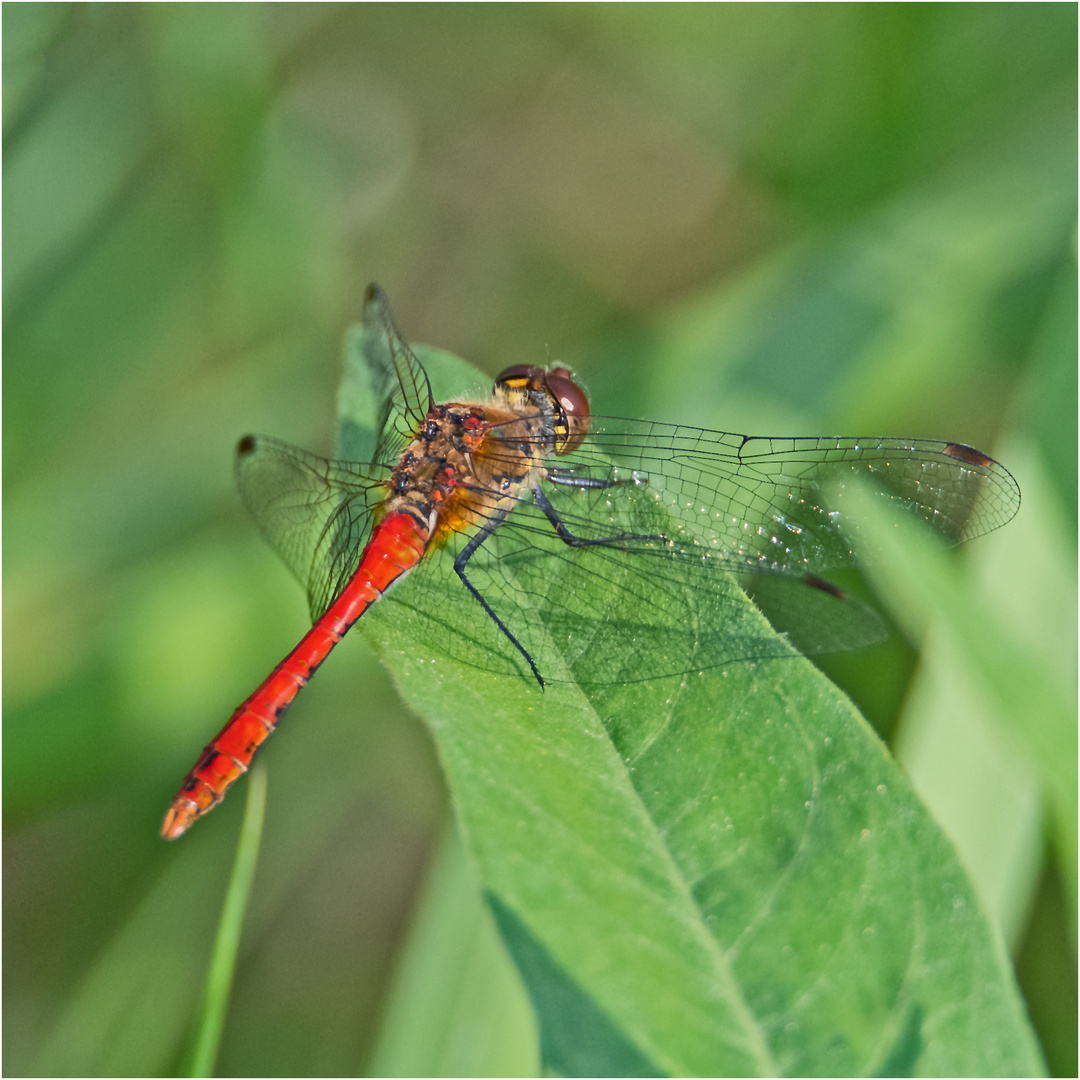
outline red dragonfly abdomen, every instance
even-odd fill
[[[425,552],[427,533],[408,512],[390,513],[375,529],[357,568],[345,589],[294,649],[247,700],[239,706],[217,737],[206,747],[176,795],[162,825],[162,837],[173,840],[183,834],[194,821],[222,801],[229,786],[247,770],[256,751],[275,728],[279,718],[346,632],[393,582],[418,563]]]

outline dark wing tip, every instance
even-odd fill
[[[802,582],[811,587],[819,590],[841,600],[847,599],[847,595],[846,591],[826,580],[812,573],[806,573],[802,575]]]
[[[996,464],[994,460],[975,448],[965,444],[949,442],[942,449],[942,453],[946,455],[973,465],[988,468]]]
[[[253,453],[256,447],[256,436],[249,434],[244,436],[239,440],[236,450],[238,457],[245,457]]]
[[[373,282],[366,287],[363,296],[363,305],[362,320],[365,326],[373,326],[381,321],[388,309],[388,300],[385,292],[378,284]]]
[[[1021,502],[1021,492],[1017,481],[1004,466],[978,449],[962,443],[948,442],[941,449],[942,454],[977,469],[984,470],[992,489],[993,513],[981,526],[954,539],[966,540],[998,528],[1012,519],[1019,510]]]

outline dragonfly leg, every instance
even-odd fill
[[[666,542],[668,537],[658,534],[642,534],[624,533],[609,537],[591,538],[578,537],[571,531],[538,485],[534,485],[533,492],[536,503],[551,523],[558,537],[571,547],[601,546],[618,546],[622,543],[650,541],[655,542]],[[603,487],[616,486],[611,482],[597,482],[585,486],[594,487]]]
[[[509,508],[493,515],[469,541],[455,559],[454,569],[462,582],[508,640],[519,652],[528,664],[541,689],[545,686],[544,681],[532,657],[521,643],[491,607],[480,592],[467,576],[466,570],[469,560],[482,544],[493,534],[509,513]]]
[[[561,472],[556,469],[550,469],[545,472],[547,481],[553,484],[595,490],[602,490],[620,486],[623,481],[593,477],[578,476],[569,471]]]

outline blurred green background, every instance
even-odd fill
[[[243,802],[239,794],[176,846],[155,835],[168,801],[201,747],[307,626],[305,599],[245,518],[232,486],[232,446],[251,430],[331,453],[342,338],[370,279],[385,286],[405,337],[452,349],[487,370],[553,358],[577,368],[597,410],[764,434],[887,433],[953,438],[996,453],[1018,475],[1026,502],[1015,523],[966,552],[1011,625],[1076,702],[1076,9],[1074,5],[81,5],[4,4],[4,1072],[60,1075],[165,1074],[178,1068],[202,981]],[[398,959],[449,810],[433,748],[358,634],[349,638],[297,705],[267,751],[270,799],[257,883],[219,1068],[231,1075],[353,1075],[370,1067]],[[1076,863],[1055,847],[1037,770],[993,724],[965,728],[943,749],[922,705],[930,665],[902,640],[825,664],[894,746],[980,881],[979,859],[1000,872],[983,892],[1006,937],[1053,1072],[1076,1075]]]

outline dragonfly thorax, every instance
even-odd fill
[[[389,494],[382,513],[404,512],[410,515],[425,535],[429,535],[446,508],[454,501],[458,489],[473,473],[472,454],[479,449],[491,424],[481,407],[458,403],[447,403],[432,408],[392,471],[388,483]]]

